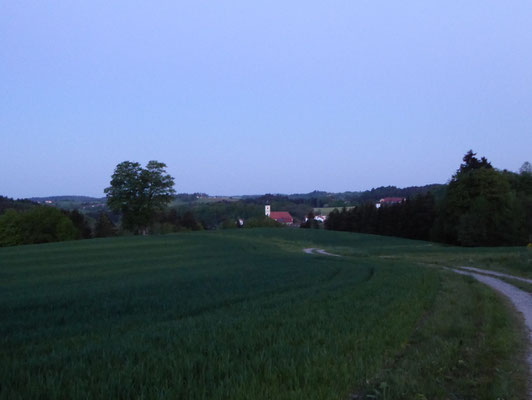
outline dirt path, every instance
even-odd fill
[[[532,284],[532,279],[529,279],[516,276],[498,272],[494,271],[486,270],[472,267],[458,266],[458,268],[463,269],[474,272],[478,272],[484,274],[496,276],[509,278],[514,279]]]
[[[504,277],[518,280],[526,282],[532,283],[532,280],[502,273],[471,267],[457,267],[462,269],[447,268],[459,274],[471,276],[507,297],[518,311],[523,315],[528,334],[529,346],[527,359],[529,368],[529,399],[532,400],[532,295],[524,291],[519,289],[514,286],[492,276]],[[340,255],[329,253],[322,249],[312,248],[306,248],[302,250],[307,254],[316,254],[340,257]]]
[[[528,329],[529,349],[528,354],[529,376],[529,399],[532,399],[532,295],[496,278],[472,272],[456,269],[450,269],[455,272],[464,275],[468,275],[489,286],[509,298],[515,307],[524,317],[525,324]],[[531,281],[524,278],[519,278],[514,276],[468,267],[466,268],[471,271],[477,270],[487,274],[489,274],[527,281]]]
[[[306,248],[302,250],[307,254],[317,254],[315,253],[322,255],[338,257],[342,257],[340,255],[329,253],[322,249],[312,248]]]

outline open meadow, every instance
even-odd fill
[[[100,239],[0,248],[0,399],[131,399],[396,399],[525,398],[527,379],[524,336],[519,318],[504,299],[471,278],[457,275],[439,268],[446,265],[466,265],[490,268],[527,277],[532,276],[530,248],[466,249],[396,238],[318,230],[288,229],[246,229]],[[343,257],[304,254],[302,248],[322,248]]]

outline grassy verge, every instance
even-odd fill
[[[460,248],[434,245],[427,251],[423,251],[404,255],[426,263],[437,264],[443,266],[466,266],[492,270],[521,277],[532,279],[532,249],[527,247],[495,248]]]
[[[370,399],[516,399],[525,397],[527,386],[527,370],[524,359],[526,338],[520,327],[521,322],[508,304],[491,290],[470,277],[456,276],[449,272],[442,275],[441,286],[432,309],[412,336],[404,352],[372,379],[370,388],[360,393],[359,398]]]
[[[532,293],[532,284],[515,279],[508,278],[502,277],[496,277],[526,292],[531,293]]]

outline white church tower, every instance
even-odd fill
[[[265,208],[265,215],[269,217],[270,217],[271,210],[271,206],[270,205],[266,205]]]

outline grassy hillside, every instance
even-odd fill
[[[71,398],[309,399],[376,398],[520,398],[525,391],[521,333],[516,320],[497,296],[472,280],[421,265],[455,258],[455,249],[432,246],[423,242],[337,232],[283,229],[264,230],[256,229],[93,240],[0,249],[0,398]],[[303,247],[319,247],[345,255],[339,258],[303,254]]]

